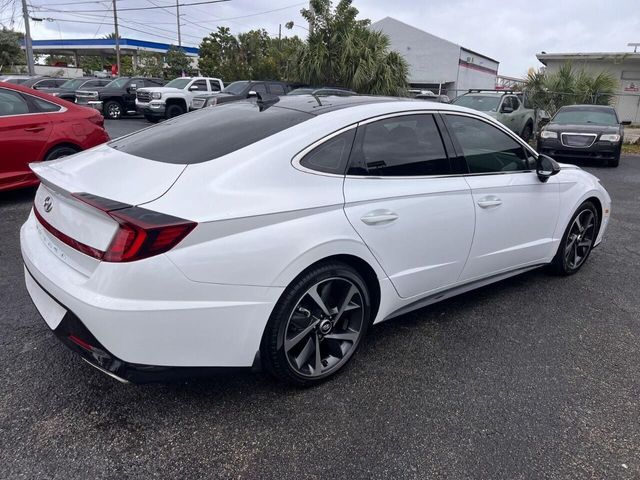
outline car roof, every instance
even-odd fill
[[[374,96],[360,95],[348,96],[330,95],[320,97],[308,94],[310,95],[286,95],[281,97],[273,106],[279,108],[285,108],[311,114],[316,115],[356,106],[397,101],[409,101],[411,99],[395,97]]]
[[[587,111],[603,110],[607,110],[614,111],[614,107],[607,105],[594,105],[584,104],[582,105],[570,105],[561,107],[559,110]]]

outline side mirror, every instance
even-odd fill
[[[258,93],[256,91],[252,90],[250,90],[247,95],[247,98],[257,97],[258,95]]]
[[[132,84],[128,87],[127,91],[130,92],[135,92],[137,90],[137,86],[136,84]]]
[[[541,182],[546,182],[551,176],[555,175],[560,172],[560,166],[555,160],[548,156],[543,154],[539,154],[536,163],[536,173]]]
[[[512,113],[514,110],[511,106],[507,105],[503,105],[501,108],[501,113]]]
[[[632,122],[630,120],[626,120],[621,122],[620,121],[621,125],[626,126],[631,125]]]
[[[193,85],[189,87],[189,91],[194,91],[199,90],[199,87],[197,85]]]
[[[544,126],[548,124],[550,122],[550,118],[546,117],[543,117],[538,120],[538,128],[540,129]]]

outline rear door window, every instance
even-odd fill
[[[392,177],[401,176],[421,176],[446,175],[451,173],[451,167],[442,140],[441,135],[432,114],[420,114],[394,117],[359,126],[357,135],[351,156],[350,167],[348,173],[352,175],[363,175]]]
[[[285,89],[283,85],[275,83],[270,83],[269,85],[270,93],[274,95],[285,95]]]
[[[272,106],[262,110],[255,102],[236,102],[216,106],[216,108],[204,108],[183,116],[163,122],[152,128],[143,130],[110,142],[108,145],[115,149],[137,156],[161,162],[179,164],[196,164],[217,158],[254,143],[314,117],[304,112]]]
[[[343,175],[346,168],[356,131],[353,127],[352,129],[337,135],[323,143],[307,154],[300,162],[301,165],[309,169],[325,173]]]

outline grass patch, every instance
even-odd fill
[[[635,143],[637,144],[623,144],[622,149],[622,153],[625,154],[635,154],[640,155],[640,144]]]

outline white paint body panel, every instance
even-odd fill
[[[427,102],[390,102],[356,106],[324,114],[213,161],[186,166],[141,159],[104,146],[34,168],[40,177],[58,191],[89,193],[198,222],[194,231],[168,253],[127,264],[98,262],[39,232],[33,212],[21,230],[22,256],[31,275],[56,301],[75,314],[108,350],[124,361],[150,365],[177,366],[251,366],[259,347],[264,329],[279,296],[297,275],[316,262],[335,255],[351,255],[367,263],[378,278],[380,301],[375,323],[425,299],[436,302],[441,292],[464,286],[473,278],[488,283],[490,275],[533,263],[551,261],[573,211],[587,198],[597,198],[605,211],[610,210],[610,198],[594,176],[568,165],[544,185],[532,174],[471,176],[412,179],[357,179],[304,172],[292,165],[292,159],[312,143],[340,129],[379,115],[411,111],[460,111],[482,118],[486,116],[458,107]],[[55,224],[91,245],[104,247],[109,227],[68,205],[68,218],[54,218]],[[392,210],[399,219],[386,225],[368,226],[360,220],[365,214],[379,210]],[[477,200],[486,195],[500,196],[503,205],[494,209],[477,209]],[[609,213],[604,215],[597,242],[601,242]],[[37,202],[48,192],[41,186]]]

